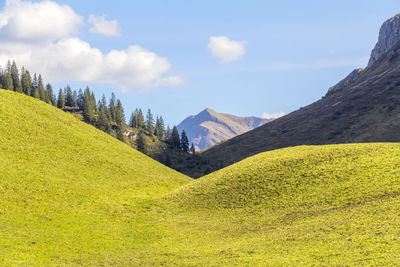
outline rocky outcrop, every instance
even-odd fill
[[[352,71],[349,75],[334,86],[330,87],[328,91],[328,94],[340,90],[349,85],[355,81],[360,77],[360,75],[364,70],[364,68],[360,68]]]
[[[367,68],[371,67],[373,64],[389,51],[400,41],[400,13],[384,22],[380,29],[378,41],[371,53]],[[365,69],[364,68],[360,68],[354,70],[345,78],[335,85],[329,88],[327,95],[340,90],[346,87],[354,82],[359,78],[361,74]]]
[[[368,66],[369,67],[376,62],[379,58],[390,50],[394,45],[400,41],[400,14],[399,14],[384,22],[384,23],[381,27],[379,34],[379,38],[377,43],[375,47],[372,51]]]

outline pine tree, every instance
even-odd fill
[[[53,105],[54,107],[56,104],[56,103],[53,91],[51,84],[47,84],[46,87],[46,92],[48,100],[48,103]]]
[[[66,88],[65,101],[65,105],[69,107],[73,107],[73,95],[71,87],[68,84]]]
[[[137,128],[135,126],[135,114],[136,113],[132,112],[129,120],[129,124],[128,125],[133,128]]]
[[[10,72],[9,74],[8,72],[3,75],[2,84],[4,88],[4,89],[14,91],[13,82]]]
[[[181,149],[185,152],[189,152],[189,141],[187,136],[185,130],[182,130],[181,137],[180,146],[181,144]]]
[[[180,140],[180,136],[178,130],[176,126],[174,126],[171,134],[171,143],[174,148],[181,148]]]
[[[29,71],[24,71],[22,74],[21,83],[22,89],[24,94],[31,96],[32,95],[31,90],[32,92],[32,82],[31,77]]]
[[[165,134],[165,130],[164,121],[162,117],[160,116],[159,118],[157,115],[155,129],[154,133],[159,139],[163,139]]]
[[[84,94],[81,88],[80,87],[78,94],[77,105],[79,109],[79,110],[83,110],[84,106]]]
[[[125,124],[124,113],[124,112],[121,101],[118,98],[117,103],[115,109],[115,121],[117,125],[121,128]]]
[[[140,108],[137,113],[136,120],[136,128],[145,128],[144,116],[142,111]]]
[[[63,109],[64,109],[65,105],[65,100],[64,95],[61,88],[60,88],[58,96],[57,105],[58,108]]]
[[[47,102],[48,102],[47,95],[45,92],[45,90],[42,77],[39,73],[38,80],[38,89],[39,97],[42,101]]]
[[[113,94],[112,92],[109,104],[109,111],[112,122],[115,123],[116,121],[116,100],[114,92]]]
[[[102,104],[100,104],[99,107],[99,114],[98,119],[96,123],[96,127],[101,130],[107,133],[111,133],[111,126],[108,116],[107,118],[106,109],[107,107]]]
[[[38,89],[38,79],[36,73],[35,73],[33,78],[32,85],[31,96],[35,97],[36,98],[40,98],[40,95]]]
[[[85,90],[84,96],[84,100],[83,113],[84,121],[88,123],[94,123],[95,115],[94,113],[92,99],[90,91],[88,87]]]
[[[78,94],[76,90],[74,90],[72,96],[72,102],[71,104],[73,108],[76,108],[77,106],[78,98]]]
[[[147,129],[149,133],[153,134],[154,130],[154,121],[153,114],[152,114],[150,109],[148,109],[146,117],[146,129]]]
[[[15,62],[16,61],[13,61],[11,67],[11,75],[13,82],[13,87],[14,91],[22,93],[23,91],[20,80],[19,73],[17,66]]]

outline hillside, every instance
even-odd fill
[[[400,248],[397,235],[400,224],[398,213],[400,206],[400,144],[357,144],[290,148],[263,153],[194,181],[154,161],[108,135],[41,101],[13,92],[0,90],[0,266],[191,266],[330,265],[399,265],[397,253]]]
[[[373,64],[366,68],[356,70],[335,86],[331,88],[327,94],[318,101],[265,125],[206,150],[201,156],[211,163],[211,170],[215,170],[261,152],[281,148],[299,145],[311,145],[368,142],[400,142],[400,119],[400,43],[393,46],[387,46],[386,38],[393,43],[394,35],[387,31],[390,29],[398,34],[400,15],[387,21],[382,28],[381,33],[377,47],[383,47],[383,43],[385,43],[386,52],[382,54],[382,48],[378,58],[376,52],[373,52]],[[400,36],[398,35],[395,40],[399,40]]]
[[[301,146],[262,153],[197,180],[174,191],[161,200],[169,210],[164,223],[168,226],[169,232],[159,243],[168,247],[157,255],[163,259],[167,253],[169,260],[179,265],[183,262],[189,266],[302,266],[306,265],[347,266],[392,266],[400,264],[400,260],[397,255],[400,248],[398,240],[400,197],[400,144],[348,144],[346,145],[312,146]]]
[[[190,116],[184,120],[177,126],[179,131],[185,130],[190,143],[193,143],[197,151],[202,150],[223,141],[227,140],[256,128],[272,120],[253,117],[240,117],[228,114],[220,113],[208,108],[196,115]]]
[[[190,181],[189,178],[170,169],[149,158],[110,136],[39,100],[13,92],[0,90],[0,266],[31,265],[100,265],[122,264],[127,265],[135,260],[132,256],[140,245],[154,242],[154,236],[147,231],[146,224],[150,222],[142,214],[147,208],[149,199],[159,196]]]

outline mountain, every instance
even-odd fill
[[[254,117],[240,117],[228,114],[218,113],[211,109],[209,107],[196,115],[190,116],[181,122],[177,127],[179,131],[185,130],[190,143],[193,143],[197,151],[205,149],[218,143],[224,141],[251,130],[271,121],[271,119],[265,119]]]
[[[177,265],[198,266],[368,266],[397,266],[400,260],[397,256],[400,246],[398,239],[393,233],[397,233],[400,225],[398,213],[400,206],[400,144],[346,144],[322,146],[303,146],[283,149],[261,153],[187,184],[165,195],[165,204],[159,207],[169,211],[164,223],[170,230],[169,235],[163,237],[159,242],[169,248],[168,259]]]
[[[132,256],[138,244],[149,242],[145,229],[146,218],[141,217],[142,211],[150,200],[191,181],[191,179],[153,160],[103,132],[76,119],[71,115],[60,110],[37,99],[10,91],[0,90],[0,262],[0,266],[74,266],[78,265],[93,266],[108,266],[112,265],[135,266],[132,262]]]
[[[299,145],[312,145],[342,143],[369,142],[400,142],[400,43],[400,14],[384,22],[380,32],[379,40],[371,56],[370,65],[366,68],[353,71],[350,75],[335,86],[331,87],[327,94],[318,101],[267,124],[206,150],[201,156],[211,162],[208,168],[212,171],[231,164],[258,153],[275,149]]]

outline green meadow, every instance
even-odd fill
[[[400,144],[354,144],[319,146],[301,146],[262,153],[196,180],[187,177],[162,165],[110,136],[39,100],[9,91],[0,90],[0,266],[248,266],[335,265],[339,266],[400,265]]]

